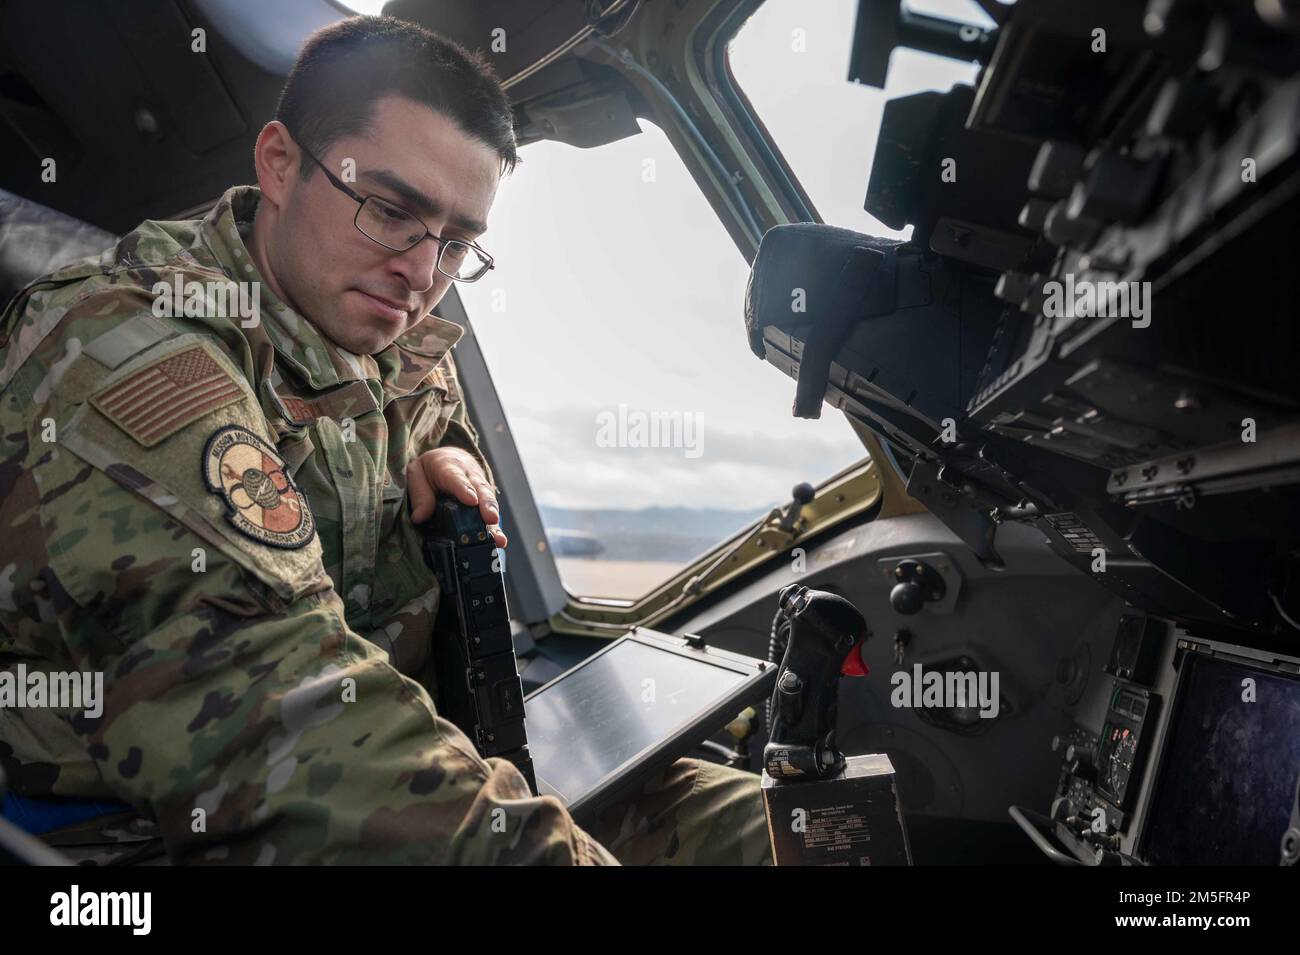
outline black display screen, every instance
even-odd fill
[[[526,700],[529,745],[540,790],[569,804],[640,752],[660,742],[726,698],[730,692],[747,680],[747,674],[627,639]]]
[[[1300,766],[1300,679],[1196,653],[1189,653],[1183,661],[1172,724],[1163,756],[1155,796],[1149,809],[1143,853],[1148,864],[1276,865],[1280,857],[1280,842],[1290,820]]]

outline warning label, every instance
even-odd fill
[[[803,837],[804,850],[808,852],[833,854],[864,846],[872,840],[867,816],[860,809],[850,805],[836,805],[829,807],[810,809]]]

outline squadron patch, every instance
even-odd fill
[[[203,454],[204,477],[209,490],[223,498],[228,508],[227,518],[243,534],[268,545],[288,549],[301,548],[311,541],[315,532],[314,520],[304,495],[286,472],[284,459],[259,436],[240,426],[226,426],[213,433],[206,443]]]

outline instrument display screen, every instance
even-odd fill
[[[1300,677],[1193,652],[1184,658],[1155,794],[1147,816],[1143,855],[1149,864],[1278,865],[1282,836],[1288,827],[1300,772]]]

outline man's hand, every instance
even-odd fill
[[[507,538],[499,526],[500,514],[494,492],[477,460],[469,452],[453,447],[441,447],[426,452],[410,462],[407,468],[407,485],[411,507],[412,521],[418,525],[432,516],[438,492],[453,494],[464,506],[477,504],[497,547],[507,547]]]

